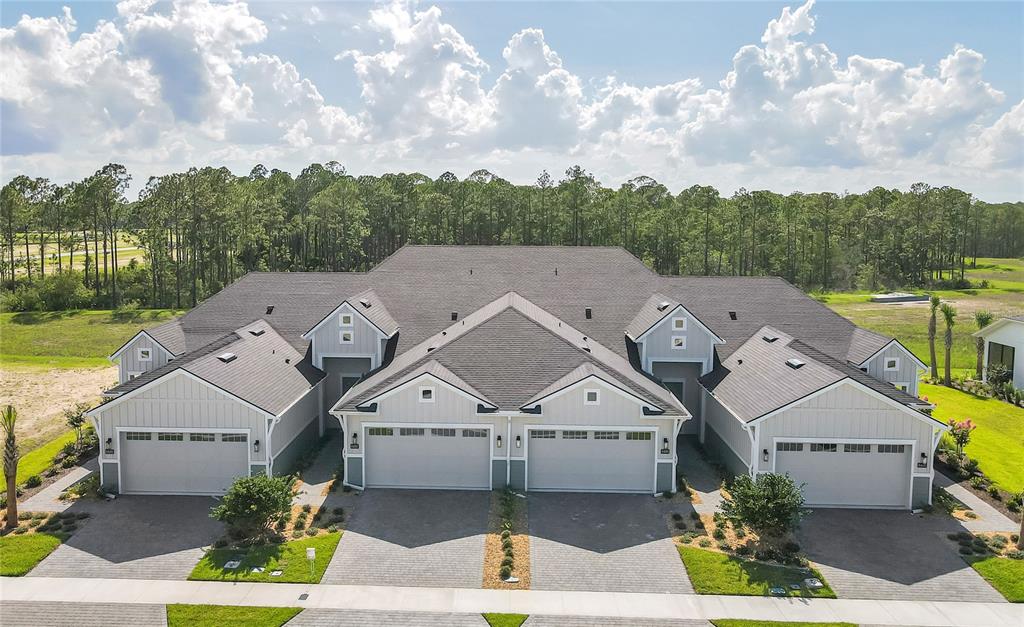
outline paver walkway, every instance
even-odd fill
[[[631,617],[589,617],[538,615],[531,616],[524,622],[523,627],[713,627],[712,623],[706,620],[694,619],[639,619]]]
[[[299,505],[309,504],[314,510],[324,503],[329,494],[329,488],[333,480],[335,471],[342,462],[341,451],[342,442],[340,435],[334,435],[325,442],[313,464],[302,473],[302,484],[293,502]]]
[[[889,600],[801,599],[707,595],[651,594],[523,590],[519,591],[447,588],[359,586],[136,580],[57,579],[24,577],[0,579],[0,604],[14,601],[93,602],[98,594],[106,595],[111,603],[160,604],[178,603],[320,608],[397,612],[423,612],[472,614],[494,612],[566,616],[626,617],[641,619],[693,619],[706,620],[725,617],[783,621],[853,622],[857,624],[938,627],[1020,627],[1024,622],[1024,605],[1006,603],[893,601]]]
[[[56,481],[24,501],[20,503],[20,508],[24,511],[57,512],[62,512],[71,507],[74,501],[63,501],[58,498],[66,489],[84,479],[89,475],[98,471],[98,463],[97,458],[92,458],[83,464],[72,469]]]
[[[167,627],[166,606],[162,604],[86,603],[68,602],[20,601],[1,601],[0,606],[0,623],[7,627]]]
[[[704,460],[696,446],[697,441],[695,436],[681,436],[677,439],[678,461],[677,467],[679,473],[685,477],[689,486],[697,493],[697,499],[692,504],[693,509],[701,514],[713,514],[719,510],[722,502],[722,496],[720,490],[721,480],[716,470]]]
[[[481,614],[422,612],[370,611],[339,609],[306,609],[287,623],[287,627],[455,627],[487,627],[488,624]]]
[[[979,517],[972,520],[965,520],[961,521],[962,526],[972,532],[998,532],[1015,533],[1020,530],[1020,524],[1014,521],[966,488],[956,483],[950,478],[938,471],[934,479],[935,485],[943,488],[952,496],[971,509]]]

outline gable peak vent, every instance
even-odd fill
[[[264,334],[265,333],[265,329],[261,328],[256,328],[258,329],[252,329],[248,332],[253,336],[258,337]]]
[[[265,315],[271,315],[273,312],[275,306],[274,305],[270,305],[266,307]]]
[[[659,303],[658,302],[657,309],[660,313],[664,311],[671,306],[671,303],[667,301],[663,301]]]
[[[798,369],[805,365],[805,362],[799,359],[795,358],[791,358],[786,361],[786,365],[794,369]]]
[[[236,354],[229,352],[225,352],[218,355],[217,357],[221,362],[225,363],[229,363],[233,361],[237,358]]]

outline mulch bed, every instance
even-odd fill
[[[1021,513],[1016,513],[1009,510],[1006,504],[1005,498],[1010,497],[1009,493],[1003,492],[1005,500],[998,500],[994,498],[985,490],[979,490],[970,485],[970,477],[960,480],[957,477],[957,473],[946,464],[942,456],[937,456],[935,465],[936,469],[956,484],[964,488],[1002,513],[1012,520],[1017,522],[1021,522]]]
[[[482,587],[487,589],[530,590],[530,555],[529,544],[527,500],[516,497],[518,505],[514,519],[511,539],[515,561],[512,574],[520,580],[516,583],[507,583],[500,579],[500,566],[504,556],[501,539],[501,492],[492,490],[488,519],[488,532],[485,538],[485,546]]]

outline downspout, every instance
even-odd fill
[[[510,488],[511,470],[510,472],[512,453],[513,443],[511,437],[511,425],[512,417],[510,414],[507,418],[506,449],[506,488]]]
[[[334,416],[338,419],[342,429],[342,444],[341,448],[343,471],[343,484],[348,484],[348,476],[349,478],[347,463],[347,448],[350,435],[347,428],[347,421],[344,414],[336,415],[330,414]]]
[[[758,463],[758,459],[756,454],[757,442],[756,433],[757,426],[745,427],[751,442],[750,457],[750,466],[749,466],[752,478],[756,478]]]
[[[274,460],[271,454],[272,450],[272,436],[274,428],[279,422],[280,418],[276,417],[268,420],[269,425],[267,431],[267,438],[265,455],[266,461],[265,468],[266,468],[265,472],[268,477],[273,477],[273,462]]]
[[[678,438],[683,424],[683,420],[678,418],[674,420],[674,424],[672,444],[673,455],[672,478],[672,486],[671,490],[673,493],[677,492],[678,482],[677,478],[678,452]]]
[[[100,489],[103,490],[104,482],[104,469],[103,456],[104,444],[103,435],[100,426],[99,420],[93,416],[88,416],[93,425],[94,431],[96,433],[100,451],[98,456],[98,460],[100,481]],[[121,446],[119,442],[117,446]],[[117,487],[120,491],[120,486]]]

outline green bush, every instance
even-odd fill
[[[722,513],[736,526],[747,526],[761,536],[781,536],[795,529],[805,514],[803,497],[800,487],[787,475],[764,473],[754,479],[747,475],[737,476],[722,506]]]
[[[969,483],[972,488],[980,490],[984,490],[986,486],[984,478],[979,476],[975,476],[970,479]]]
[[[503,540],[507,539],[511,537],[511,532],[508,530],[503,530],[501,533],[501,539]]]
[[[678,521],[682,520],[683,517],[681,513],[677,512],[672,512],[671,516],[674,521]]]
[[[507,566],[502,566],[499,573],[502,580],[508,579],[511,575],[512,571],[511,567]]]
[[[679,530],[685,530],[689,527],[687,527],[687,523],[684,521],[680,520],[680,521],[675,522],[675,528]]]
[[[293,525],[293,529],[298,530],[302,530],[306,528],[306,523],[305,519],[298,518]]]
[[[512,557],[507,556],[502,559],[501,564],[502,567],[512,567],[514,563],[514,561]]]
[[[30,476],[25,480],[24,485],[25,489],[29,489],[40,486],[42,484],[42,480],[38,473]]]
[[[970,555],[974,553],[973,549],[969,546],[960,546],[958,550],[959,550],[959,553],[965,555]]]
[[[310,527],[305,531],[306,535],[311,537],[316,535],[318,532],[318,528],[314,527]]]
[[[725,531],[720,527],[716,527],[712,534],[713,537],[717,540],[724,540],[726,537]]]
[[[250,477],[243,477],[235,480],[222,498],[221,503],[211,510],[211,517],[227,524],[231,529],[236,530],[245,536],[251,536],[265,533],[273,522],[290,512],[291,502],[291,482],[284,478],[259,475]]]
[[[995,500],[1001,500],[1002,496],[998,487],[994,485],[990,485],[987,490],[988,494]]]
[[[711,540],[705,537],[701,538],[699,542],[699,546],[703,548],[707,548],[711,546],[712,544]]]

